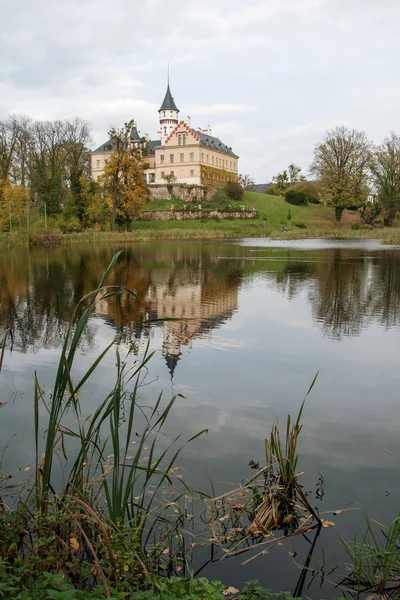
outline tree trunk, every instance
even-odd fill
[[[384,214],[384,225],[387,226],[392,226],[393,224],[393,222],[396,216],[397,211],[394,209],[387,209]]]
[[[344,210],[343,207],[339,206],[335,206],[335,210],[336,226],[340,227],[340,224],[343,211]]]

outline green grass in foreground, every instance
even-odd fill
[[[46,235],[36,234],[30,239],[26,232],[0,233],[0,247],[12,247],[25,246],[32,242],[40,244],[113,241],[118,242],[140,241],[158,239],[195,239],[241,237],[270,237],[276,239],[298,239],[314,237],[355,238],[374,238],[381,239],[388,244],[400,244],[400,224],[399,219],[394,227],[371,230],[351,230],[351,223],[358,220],[357,215],[345,212],[343,216],[343,226],[336,228],[333,208],[311,204],[305,207],[288,205],[283,198],[254,192],[245,192],[242,203],[249,208],[256,208],[259,215],[257,219],[247,220],[226,219],[222,220],[213,219],[177,221],[134,221],[131,231],[108,232],[89,230],[79,233]],[[183,203],[159,200],[153,200],[145,208],[150,209],[169,209],[173,203],[176,208]],[[281,224],[288,225],[287,219],[289,209],[291,214],[291,224],[288,232],[281,232]],[[304,228],[297,228],[297,224],[304,224]]]

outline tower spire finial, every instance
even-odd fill
[[[169,88],[169,61],[167,64],[167,85]]]

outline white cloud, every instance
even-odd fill
[[[246,106],[242,104],[205,104],[207,105],[194,106],[192,109],[193,114],[207,114],[211,115],[233,113],[241,113],[256,112],[257,109],[253,106]]]
[[[35,118],[59,118],[78,115],[92,121],[95,141],[101,144],[110,125],[123,122],[132,117],[138,120],[141,131],[155,135],[158,128],[157,110],[165,92],[167,62],[170,66],[172,90],[182,115],[191,114],[194,124],[197,118],[206,124],[240,155],[239,171],[250,172],[260,183],[293,160],[306,168],[312,157],[313,146],[328,128],[341,123],[365,130],[374,140],[380,140],[397,125],[400,84],[397,76],[400,42],[397,30],[400,8],[398,0],[351,0],[250,0],[244,4],[239,0],[221,0],[217,5],[211,0],[183,3],[176,0],[149,0],[139,3],[128,0],[72,0],[68,2],[40,0],[0,0],[0,15],[7,24],[0,32],[2,55],[0,94],[0,119],[14,112],[24,112]]]

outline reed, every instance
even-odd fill
[[[366,528],[361,537],[356,534],[352,542],[347,541],[340,535],[340,544],[351,561],[345,566],[349,573],[340,585],[344,589],[355,590],[359,593],[372,593],[374,598],[398,598],[400,593],[400,515],[387,527],[365,516]]]
[[[157,568],[168,541],[171,560],[182,553],[183,537],[178,535],[184,521],[184,513],[180,499],[190,490],[176,474],[176,461],[185,445],[207,431],[202,431],[183,443],[178,436],[167,444],[163,430],[178,395],[165,402],[161,394],[148,410],[140,405],[139,392],[148,371],[148,365],[154,353],[147,347],[141,361],[130,361],[130,353],[123,359],[116,348],[116,374],[110,390],[93,414],[84,418],[79,394],[112,347],[112,342],[103,350],[85,373],[76,382],[74,368],[81,338],[97,303],[127,290],[107,285],[107,279],[121,253],[117,253],[106,270],[97,288],[85,296],[77,305],[63,344],[51,393],[46,393],[35,372],[33,419],[35,435],[35,476],[31,489],[26,485],[18,492],[14,509],[0,501],[0,556],[10,565],[20,565],[26,578],[33,577],[35,569],[27,569],[22,565],[34,564],[37,570],[64,573],[66,578],[83,589],[104,586],[106,597],[110,597],[110,586],[118,585],[118,589],[136,589],[148,576],[149,568]],[[0,368],[6,341],[3,336],[0,347]],[[137,301],[137,296],[130,292],[133,301]],[[162,446],[158,441],[162,434]]]
[[[282,443],[279,425],[275,424],[272,428],[270,438],[265,440],[265,449],[266,463],[269,468],[269,472],[273,474],[276,481],[282,487],[288,496],[292,496],[297,485],[297,476],[298,454],[297,447],[299,435],[302,429],[301,419],[303,412],[305,402],[315,383],[319,373],[317,373],[314,378],[300,407],[296,420],[293,422],[291,415],[289,414],[286,421],[286,434],[284,443]]]

